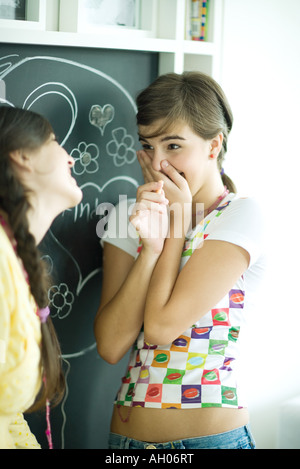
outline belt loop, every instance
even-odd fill
[[[244,428],[245,428],[249,441],[249,443],[252,447],[253,448],[257,447],[256,446],[256,445],[253,435],[251,431],[250,424],[246,424]]]
[[[124,436],[123,435],[122,440],[123,438],[122,445],[121,447],[125,449],[130,449],[130,438],[128,438]]]

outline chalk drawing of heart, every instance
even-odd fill
[[[115,111],[113,106],[109,104],[105,104],[103,108],[99,105],[93,105],[91,108],[89,115],[89,120],[92,125],[96,127],[100,130],[102,136],[104,135],[104,131],[106,126],[111,122],[113,121],[115,115]]]

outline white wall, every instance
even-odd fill
[[[299,296],[300,288],[299,222],[300,214],[300,150],[300,0],[225,0],[222,72],[221,83],[233,108],[235,123],[229,142],[229,149],[225,169],[235,182],[242,193],[255,195],[260,198],[265,211],[268,261],[268,270],[257,308],[252,316],[245,374],[247,381],[252,428],[259,448],[278,448],[279,411],[281,403],[289,398],[300,394],[300,300]]]

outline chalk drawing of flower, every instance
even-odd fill
[[[73,170],[76,175],[81,175],[85,172],[90,174],[94,173],[98,171],[99,167],[97,160],[99,156],[99,151],[98,147],[94,144],[88,144],[88,146],[86,142],[81,142],[78,147],[72,150],[71,155],[75,160],[75,164],[74,165]]]
[[[106,149],[108,154],[113,157],[114,165],[118,167],[122,166],[125,164],[131,164],[135,161],[136,157],[136,152],[134,148],[134,140],[132,136],[127,133],[126,129],[121,127],[112,131],[113,140],[112,140],[106,145]]]
[[[74,296],[72,292],[70,292],[68,286],[64,283],[52,286],[48,292],[48,296],[50,303],[51,313],[51,317],[57,317],[60,319],[64,319],[70,314],[74,300]],[[53,313],[54,310],[54,315]]]

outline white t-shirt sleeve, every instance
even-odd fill
[[[209,234],[206,240],[215,240],[226,241],[239,246],[246,250],[250,256],[250,266],[256,262],[260,256],[263,250],[263,217],[261,208],[258,202],[252,198],[237,198],[231,202],[229,206],[220,217],[218,217],[213,225]]]
[[[124,199],[111,210],[107,222],[107,226],[99,244],[103,247],[105,242],[113,245],[126,252],[133,257],[136,258],[138,254],[137,252],[139,243],[139,236],[133,226],[129,221],[129,217],[132,211],[136,199]]]

